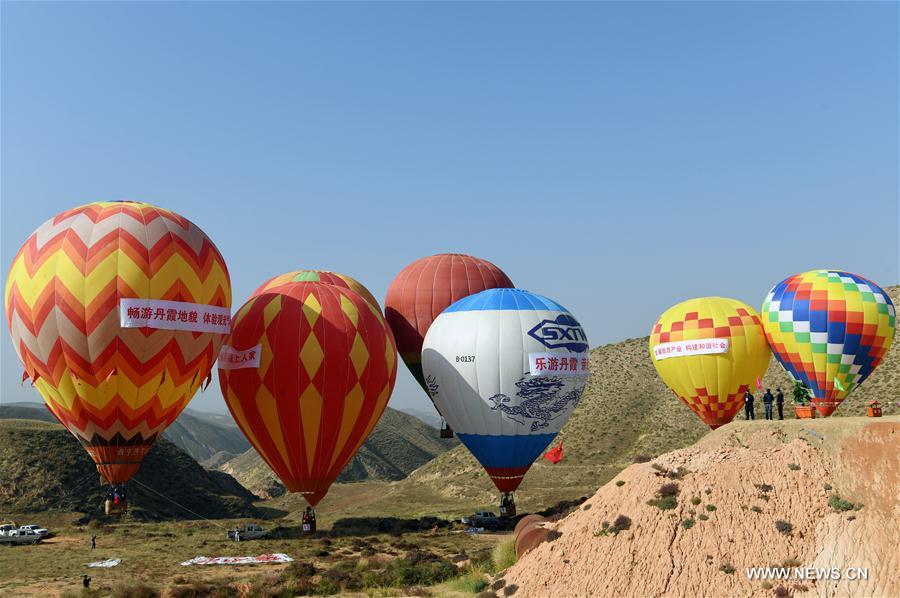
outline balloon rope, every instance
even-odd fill
[[[226,527],[197,513],[154,489],[142,483],[133,477],[129,480],[156,494],[162,498],[181,508],[197,517],[213,524],[222,529],[227,529]]]

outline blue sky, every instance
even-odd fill
[[[137,199],[170,208],[197,222],[218,245],[231,269],[236,307],[267,276],[299,268],[331,269],[357,277],[381,299],[394,274],[415,258],[444,250],[483,256],[501,266],[517,284],[568,305],[585,326],[593,345],[646,335],[657,315],[681,299],[712,294],[737,297],[758,308],[770,287],[789,274],[817,267],[842,267],[889,286],[900,281],[898,182],[898,5],[894,3],[37,3],[2,3],[2,159],[0,247],[4,281],[15,250],[40,223],[66,208],[99,199]],[[35,399],[35,391],[18,387],[21,369],[7,336],[1,344],[2,401]],[[392,405],[430,408],[409,374],[401,368]],[[213,386],[191,405],[208,411],[225,409]]]

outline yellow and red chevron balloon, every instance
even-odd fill
[[[220,386],[231,413],[248,440],[290,491],[299,492],[314,507],[374,428],[386,407],[396,379],[397,359],[395,343],[377,306],[349,288],[313,281],[286,283],[252,296],[235,314],[231,332],[219,360]]]
[[[321,270],[298,270],[273,277],[261,285],[252,293],[251,298],[263,292],[287,283],[308,281],[313,282],[321,282],[353,290],[362,296],[374,306],[380,310],[380,305],[373,295],[363,284],[351,277],[343,274]]]
[[[194,224],[175,213],[149,204],[133,202],[96,202],[67,211],[52,218],[31,235],[14,258],[5,292],[5,306],[11,337],[28,376],[58,420],[81,441],[96,463],[99,473],[112,484],[125,483],[134,473],[160,433],[175,420],[209,374],[225,335],[231,299],[230,279],[224,260],[210,239]],[[222,333],[187,330],[189,316],[201,309],[201,318],[217,312]],[[140,307],[122,308],[131,301],[144,302],[148,325],[125,323],[126,315],[141,318]],[[168,309],[152,310],[146,305],[165,305]]]
[[[756,379],[764,374],[768,366],[771,354],[759,316],[753,308],[742,302],[730,298],[709,297],[689,300],[675,305],[662,314],[652,328],[649,343],[651,358],[661,378],[680,400],[690,408],[708,425],[714,429],[731,421],[743,405],[743,394]]]

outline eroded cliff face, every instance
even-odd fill
[[[771,596],[780,585],[795,595],[846,596],[900,596],[900,551],[897,544],[900,537],[898,417],[881,419],[845,418],[775,422],[735,422],[709,435],[694,446],[660,456],[651,463],[632,465],[601,489],[576,512],[551,526],[559,535],[525,555],[504,577],[507,585],[517,585],[515,596]],[[839,568],[842,579],[797,580],[748,579],[748,567],[800,567]],[[665,484],[679,484],[674,508],[664,509],[648,504]],[[611,525],[620,514],[632,519],[628,530],[603,532],[604,521]],[[847,579],[847,568],[868,569],[868,580]],[[834,495],[855,506],[841,511],[828,503]]]

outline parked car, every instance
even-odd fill
[[[482,527],[486,529],[496,529],[500,523],[494,512],[477,512],[468,517],[462,517],[461,522],[471,527]]]
[[[4,524],[0,526],[0,537],[6,536],[9,532],[19,529],[13,524]]]
[[[228,530],[228,539],[237,541],[259,539],[266,537],[269,532],[256,524],[246,524],[233,530]]]
[[[43,538],[49,537],[51,535],[48,530],[37,525],[31,524],[27,525],[21,526],[20,525],[19,530],[29,530],[35,532]]]
[[[40,535],[31,530],[26,530],[16,529],[8,532],[4,536],[0,537],[0,544],[12,545],[23,544],[38,544],[42,539]]]

